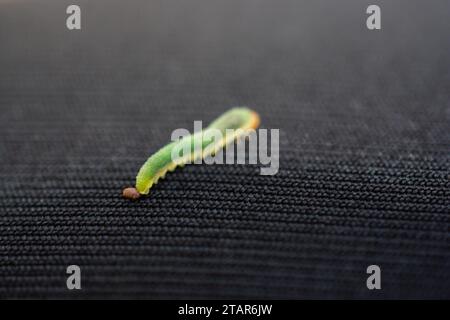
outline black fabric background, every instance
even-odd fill
[[[67,31],[65,8],[74,1],[1,1],[0,11],[0,298],[389,298],[450,298],[449,185],[450,12],[449,1],[272,1],[268,0],[186,1],[76,1],[82,8],[82,31]],[[281,129],[280,172],[275,176],[259,176],[258,166],[188,166],[170,175],[137,204],[120,198],[121,188],[132,184],[138,168],[153,151],[168,142],[174,128],[192,128],[194,119],[208,122],[229,108],[245,104],[261,113],[262,127]],[[382,7],[382,31],[369,31],[365,26],[367,5],[376,3]],[[82,269],[82,291],[66,290],[66,266],[77,263]],[[369,291],[366,287],[366,268],[373,263],[382,268],[382,291]]]

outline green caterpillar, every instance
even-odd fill
[[[184,137],[163,147],[154,154],[150,156],[140,169],[136,178],[136,187],[128,187],[123,190],[123,197],[134,200],[149,193],[150,188],[157,183],[160,178],[164,178],[168,171],[172,171],[178,166],[182,166],[198,158],[204,158],[215,153],[230,143],[246,134],[246,130],[255,129],[259,126],[260,122],[259,114],[245,107],[240,107],[229,110],[214,121],[205,129],[199,132]],[[183,155],[175,161],[172,159],[172,155],[175,150],[185,150],[185,146],[191,153]],[[219,130],[222,134],[223,138],[217,141],[211,138],[211,129]],[[234,129],[234,134],[230,135],[225,134],[226,129]],[[193,148],[198,144],[200,148]]]

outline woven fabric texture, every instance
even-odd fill
[[[82,30],[69,32],[65,25],[67,1],[0,1],[0,298],[450,298],[449,120],[450,82],[450,7],[447,1],[376,1],[382,9],[382,30],[370,32],[365,26],[367,1],[252,1],[102,1],[77,1],[82,10]],[[140,166],[150,154],[169,141],[172,130],[182,128],[193,129],[193,120],[203,120],[205,124],[231,107],[246,105],[259,112],[263,128],[280,128],[280,170],[276,176],[261,176],[256,165],[192,165],[176,171],[152,189],[149,197],[137,202],[124,201],[120,195],[123,187],[131,185]],[[82,291],[66,289],[66,266],[78,264],[82,271]],[[382,269],[382,290],[368,290],[366,268],[374,263]]]

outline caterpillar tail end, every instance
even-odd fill
[[[257,129],[259,127],[260,123],[260,118],[259,114],[254,111],[251,111],[251,117],[249,125],[250,130],[251,129]]]
[[[136,200],[140,197],[140,193],[138,192],[136,188],[132,187],[128,187],[128,188],[123,189],[122,194],[123,197],[132,200]]]

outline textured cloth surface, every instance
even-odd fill
[[[67,1],[0,1],[0,297],[119,298],[450,298],[449,125],[450,78],[450,6],[448,1],[375,1],[382,7],[382,31],[368,31],[365,25],[367,1],[307,1],[176,1],[76,1],[82,8],[82,31],[68,31],[65,26]],[[260,112],[263,128],[280,128],[280,171],[276,176],[260,176],[257,165],[194,165],[175,171],[153,189],[149,197],[134,203],[120,198],[122,188],[133,184],[136,172],[148,156],[169,141],[172,130],[179,128],[193,129],[193,120],[208,122],[229,108],[243,104]],[[66,289],[66,266],[78,264],[82,271],[82,291]],[[366,266],[378,264],[382,271],[382,290],[366,289]]]

